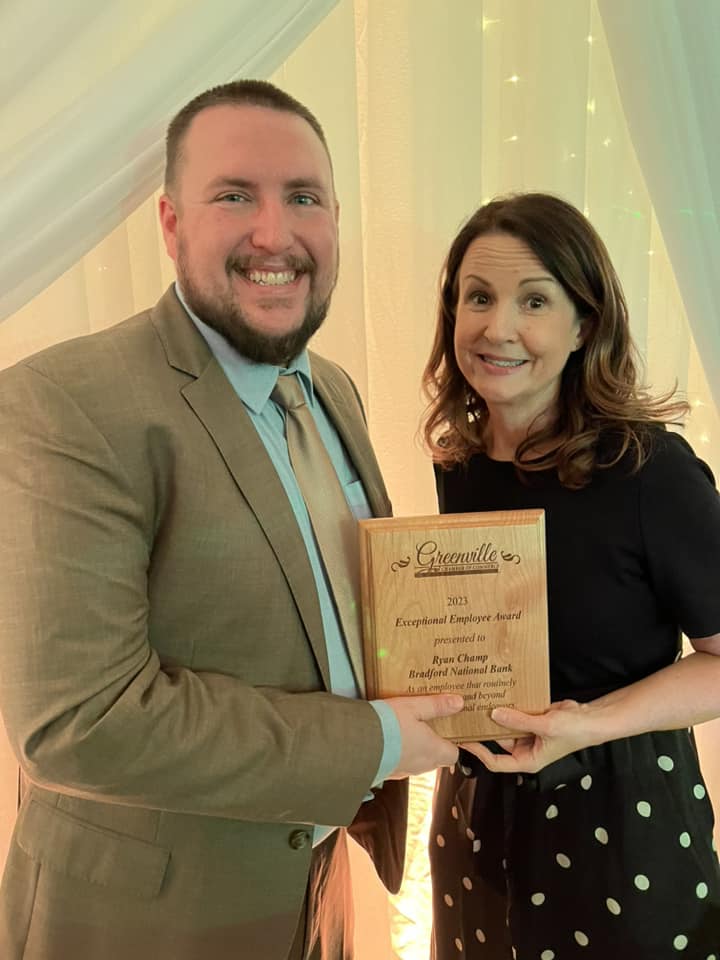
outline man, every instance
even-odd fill
[[[306,108],[269,84],[244,80],[202,94],[180,112],[169,128],[166,187],[159,210],[167,248],[179,279],[154,308],[104,332],[54,347],[0,375],[0,702],[8,733],[30,784],[23,800],[2,886],[0,953],[5,960],[188,960],[342,958],[351,956],[345,837],[344,824],[367,849],[388,888],[397,889],[402,871],[407,775],[455,762],[458,749],[435,735],[424,721],[460,709],[459,697],[418,697],[370,704],[358,697],[363,680],[331,564],[289,456],[290,417],[274,390],[281,380],[298,383],[345,494],[339,512],[387,514],[390,508],[352,384],[339,368],[304,349],[325,316],[336,277],[338,209],[323,131]]]

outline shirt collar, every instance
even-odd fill
[[[287,367],[255,362],[245,357],[223,336],[199,318],[188,305],[178,282],[175,282],[175,290],[179,301],[205,340],[209,348],[227,376],[240,399],[256,414],[260,414],[267,403],[280,375],[297,373],[304,386],[310,407],[315,403],[309,354],[305,348]]]

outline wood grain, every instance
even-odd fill
[[[431,722],[440,735],[457,742],[491,738],[508,733],[489,718],[495,706],[514,706],[530,713],[544,711],[550,704],[544,514],[542,509],[433,516],[360,520],[360,536],[364,658],[368,699],[441,692],[461,692],[466,706],[460,714]]]

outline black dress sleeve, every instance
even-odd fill
[[[641,529],[651,580],[660,603],[671,618],[690,639],[720,634],[720,500],[711,469],[696,456],[687,442],[675,433],[663,433],[657,437],[652,455],[641,471],[639,504]]]

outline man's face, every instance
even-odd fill
[[[326,315],[337,274],[338,254],[338,211],[329,159],[323,145],[307,121],[292,113],[257,106],[213,106],[199,113],[192,121],[182,143],[175,185],[160,199],[160,217],[167,250],[175,263],[180,286],[192,311],[232,342],[242,354],[258,362],[284,364],[300,352]]]

